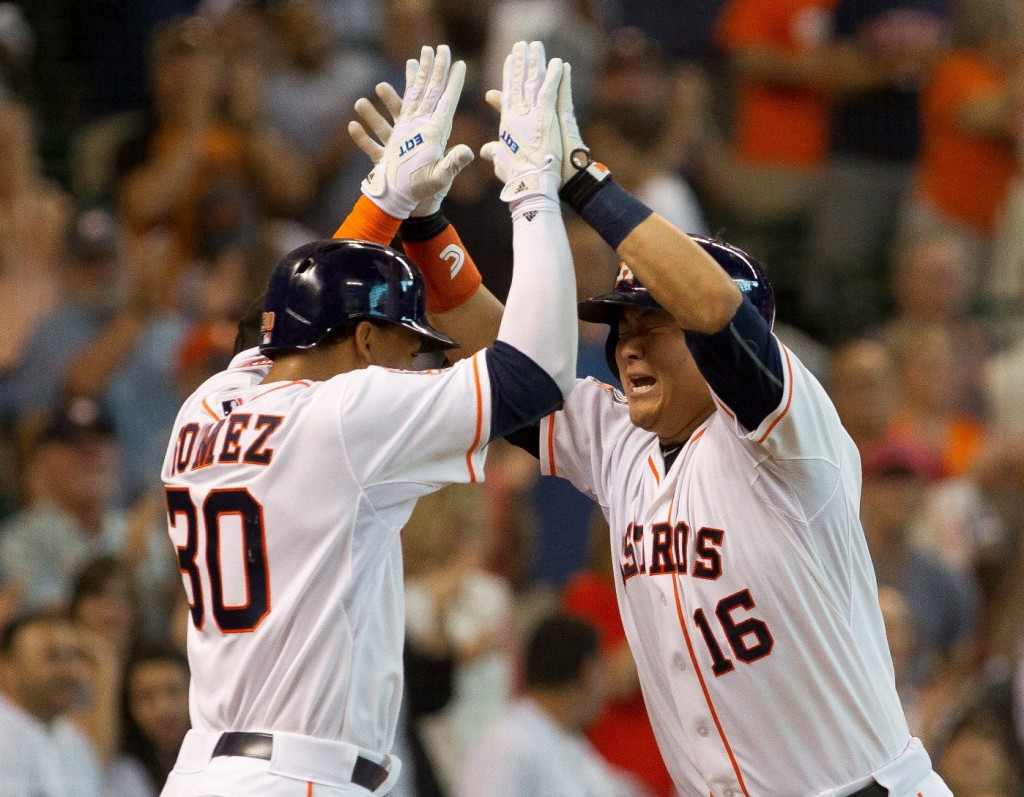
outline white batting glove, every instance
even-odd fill
[[[359,122],[350,122],[349,131],[358,146],[374,160],[374,168],[362,183],[362,192],[386,213],[402,220],[413,214],[428,215],[438,210],[455,177],[473,158],[472,150],[466,145],[458,145],[445,152],[456,107],[465,80],[465,64],[461,60],[451,64],[450,49],[441,44],[435,53],[431,47],[423,47],[419,61],[410,58],[406,65],[406,89],[400,104],[396,103],[397,93],[387,84],[379,84],[376,91],[395,119],[394,128],[364,98],[357,102],[356,109],[381,141],[378,145]]]
[[[563,157],[561,167],[561,187],[581,170],[586,169],[590,161],[590,149],[583,143],[574,111],[571,83],[571,64],[564,63],[558,94],[557,108],[563,151]]]
[[[562,146],[556,109],[559,85],[562,73],[562,60],[557,58],[546,64],[543,43],[536,41],[528,44],[518,41],[505,61],[500,102],[501,115],[499,140],[486,143],[481,150],[481,157],[493,163],[496,176],[506,184],[500,198],[512,204],[513,212],[523,199],[541,196],[557,201],[561,178]],[[499,93],[493,90],[488,93],[488,101],[494,104]]]

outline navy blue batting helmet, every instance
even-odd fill
[[[578,303],[578,317],[586,321],[609,324],[611,328],[606,348],[607,359],[612,372],[618,376],[614,358],[614,352],[618,337],[617,323],[624,308],[634,306],[663,309],[627,266],[623,263],[612,291]],[[775,301],[773,288],[759,263],[741,250],[724,242],[698,235],[688,236],[697,243],[724,269],[771,327],[775,317]]]
[[[382,244],[346,239],[330,239],[313,242],[295,249],[279,261],[270,278],[265,300],[259,348],[263,354],[312,348],[350,320],[368,320],[396,324],[412,331],[421,339],[424,353],[458,347],[457,342],[427,323],[425,287],[423,278],[417,267],[402,254]]]

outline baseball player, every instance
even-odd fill
[[[562,62],[544,63],[542,49],[520,50],[508,76],[518,98],[501,131],[509,142],[494,158],[496,173],[505,180],[514,233],[515,267],[507,308],[493,345],[439,372],[409,372],[414,354],[457,346],[444,332],[444,312],[427,321],[423,277],[404,255],[379,244],[342,238],[301,246],[277,264],[267,288],[260,346],[237,356],[227,370],[209,379],[182,405],[163,466],[169,529],[190,604],[188,650],[192,676],[190,703],[192,726],[162,794],[168,797],[215,795],[330,797],[387,793],[401,766],[391,752],[402,688],[403,600],[399,533],[417,498],[447,483],[479,480],[488,441],[557,409],[573,383],[576,345],[575,281],[559,204],[561,145],[555,109]],[[466,68],[441,47],[411,62],[395,133],[363,186],[365,205],[348,227],[398,225],[415,210],[428,210],[472,155],[465,146],[444,151]],[[463,257],[456,281],[446,267],[446,285],[463,309],[489,302],[471,262]]]
[[[617,251],[623,263],[612,291],[579,304],[580,319],[609,324],[608,360],[623,385],[623,393],[592,379],[577,381],[562,410],[509,437],[539,457],[543,473],[566,478],[599,503],[609,522],[619,606],[659,745],[680,793],[724,797],[951,797],[918,739],[911,737],[896,691],[873,572],[859,519],[860,467],[857,452],[822,387],[772,333],[775,304],[772,289],[758,265],[740,250],[715,240],[685,235],[615,184],[606,168],[592,161],[579,135],[572,105],[570,67],[565,65],[558,102],[563,153],[561,197]],[[513,100],[505,90],[488,93],[488,101],[504,114]],[[489,326],[494,320],[477,317],[476,326]]]

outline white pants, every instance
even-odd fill
[[[160,797],[367,797],[386,794],[394,784],[401,767],[400,761],[393,757],[376,755],[349,744],[284,733],[274,733],[274,747],[271,760],[237,756],[212,756],[212,751],[221,734],[191,730],[186,736],[174,768]],[[387,780],[372,792],[349,781],[358,755],[369,758],[386,767],[389,773]]]

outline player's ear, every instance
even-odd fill
[[[357,357],[363,367],[373,364],[373,351],[377,343],[377,337],[378,331],[375,325],[368,321],[361,321],[355,326],[352,337]]]

